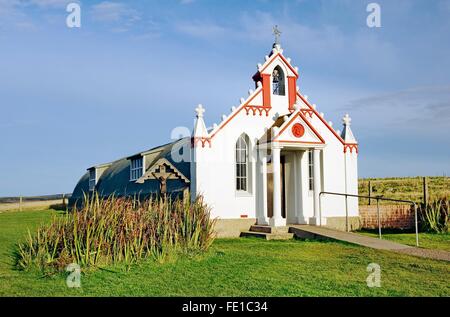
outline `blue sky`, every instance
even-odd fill
[[[300,70],[299,88],[335,126],[341,128],[341,118],[347,112],[351,114],[353,132],[360,143],[359,170],[360,177],[409,176],[450,174],[450,1],[437,0],[377,1],[381,7],[381,28],[368,28],[366,24],[368,1],[349,0],[241,1],[186,0],[181,1],[81,1],[82,28],[69,29],[65,25],[67,0],[0,0],[0,196],[51,194],[71,191],[87,167],[119,158],[170,141],[172,128],[179,126],[193,127],[194,107],[200,102],[206,107],[205,120],[210,126],[240,100],[253,85],[251,77],[270,49],[273,41],[271,27],[277,23],[282,31],[281,42],[285,53]]]

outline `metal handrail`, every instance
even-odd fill
[[[379,239],[382,239],[381,234],[381,223],[379,205],[379,200],[391,201],[398,202],[408,203],[414,205],[415,221],[415,225],[416,245],[418,248],[419,244],[418,226],[417,203],[409,200],[404,200],[388,198],[385,198],[381,196],[371,196],[359,195],[344,193],[339,193],[323,191],[319,193],[319,210],[320,216],[319,214],[320,220],[322,215],[321,208],[322,204],[321,203],[321,196],[324,194],[341,196],[345,196],[346,214],[346,232],[350,231],[349,230],[348,217],[348,205],[347,198],[350,197],[365,198],[372,199],[376,199],[377,205],[378,230],[379,234]]]

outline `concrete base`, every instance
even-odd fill
[[[319,219],[315,217],[310,217],[308,221],[308,224],[311,225],[317,225],[317,227],[320,223],[319,224]]]
[[[296,217],[295,220],[296,220],[296,224],[308,224],[308,222],[306,218],[302,217]]]
[[[282,227],[286,226],[286,219],[282,218],[277,218],[272,217],[269,221],[269,225],[272,227]]]
[[[342,231],[346,231],[346,217],[327,217],[326,220],[326,227]],[[357,230],[361,228],[360,218],[361,217],[358,216],[354,217],[349,217],[348,221],[349,225],[349,231],[353,231]]]
[[[257,219],[257,224],[260,225],[269,225],[269,222],[267,218],[263,217]]]
[[[215,234],[216,232],[216,237],[221,238],[236,238],[240,237],[242,231],[248,230],[251,226],[256,224],[256,218],[243,218],[239,219],[220,219],[216,220],[216,223],[214,228]]]

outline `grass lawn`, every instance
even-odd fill
[[[338,242],[292,241],[267,241],[252,239],[218,239],[206,255],[193,259],[186,259],[161,264],[148,260],[134,266],[128,272],[121,267],[112,267],[83,274],[81,278],[82,287],[78,289],[68,289],[65,283],[65,274],[43,278],[39,272],[24,272],[15,270],[12,265],[11,253],[16,242],[25,235],[27,227],[34,228],[40,223],[49,220],[55,211],[41,211],[14,212],[0,213],[0,296],[212,296],[450,296],[450,265],[446,262],[418,258],[360,247]],[[373,262],[381,265],[381,288],[369,288],[366,284],[367,273],[366,266]]]
[[[430,249],[439,249],[447,251],[450,251],[450,234],[419,233],[419,243],[420,247]],[[382,230],[382,238],[388,240],[412,246],[416,246],[416,240],[415,233],[401,233],[388,231],[384,234]],[[357,233],[378,238],[378,232],[372,231],[360,231]]]

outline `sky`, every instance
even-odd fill
[[[352,118],[352,130],[359,143],[358,171],[360,177],[420,176],[450,175],[450,0],[412,0],[378,1],[381,11],[381,28],[369,28],[366,22],[368,1],[356,0],[239,1],[197,0],[76,1],[81,6],[81,28],[68,28],[66,6],[71,0],[0,0],[0,196],[39,195],[71,192],[88,167],[130,155],[171,141],[171,131],[178,126],[193,128],[196,104],[202,103],[206,109],[205,120],[208,126],[218,122],[254,85],[251,78],[273,44],[272,26],[278,25],[282,33],[280,41],[285,53],[299,69],[298,87],[337,129],[341,129],[343,115],[348,112]]]

